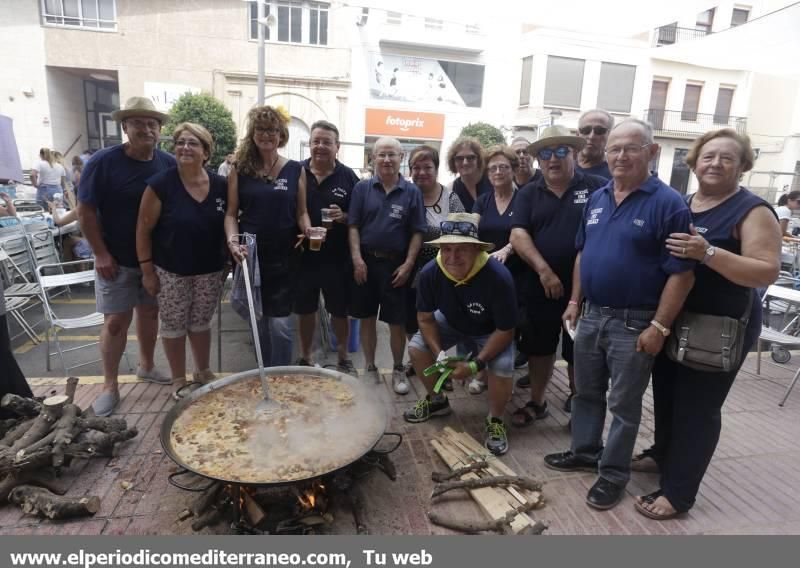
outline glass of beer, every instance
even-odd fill
[[[325,235],[327,231],[324,227],[310,227],[309,230],[309,250],[314,251],[320,251]]]
[[[330,208],[321,208],[321,216],[322,226],[326,229],[331,229],[333,225],[333,219],[331,215],[332,211]]]

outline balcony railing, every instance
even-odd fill
[[[651,124],[656,136],[679,137],[693,138],[708,131],[727,127],[732,128],[741,134],[746,134],[747,118],[728,115],[699,113],[684,111],[653,109],[647,109],[644,114],[644,119]]]
[[[688,28],[683,28],[672,25],[657,27],[654,36],[654,42],[655,46],[671,45],[678,42],[703,38],[712,32],[704,29]]]

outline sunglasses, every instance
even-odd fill
[[[541,149],[537,152],[537,157],[541,160],[545,161],[549,161],[554,154],[558,159],[562,159],[568,156],[571,150],[571,148],[567,146],[559,146],[554,150],[549,148],[545,148]]]
[[[473,154],[469,155],[463,156],[455,156],[454,159],[455,163],[470,162],[468,163],[475,162],[477,159],[477,155]]]
[[[465,221],[443,221],[440,225],[442,233],[446,235],[457,235],[466,236],[478,239],[478,234],[477,227],[473,223]]]
[[[593,125],[588,125],[578,129],[579,133],[585,136],[590,135],[593,130],[594,134],[600,136],[605,135],[609,130],[609,128],[603,126]]]

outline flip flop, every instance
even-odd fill
[[[537,420],[546,418],[549,414],[546,403],[541,406],[537,405],[532,401],[528,401],[524,406],[516,409],[512,414],[512,424],[517,427],[524,427],[528,426]],[[545,409],[541,416],[536,416],[535,408],[543,408]],[[527,409],[530,409],[534,412],[531,412]]]
[[[665,513],[661,514],[653,512],[646,507],[646,505],[652,505],[658,498],[663,496],[663,492],[660,490],[650,494],[640,497],[634,501],[634,507],[637,512],[651,519],[661,521],[671,519],[683,514],[678,511],[674,511],[671,513]]]

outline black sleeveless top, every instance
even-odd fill
[[[751,295],[756,293],[753,289],[735,284],[707,266],[698,264],[695,270],[695,283],[686,300],[685,308],[693,312],[727,316],[738,319],[742,317],[750,301]],[[765,206],[775,213],[769,203],[742,187],[735,195],[713,208],[700,213],[692,212],[693,223],[696,229],[712,246],[729,251],[737,255],[741,255],[741,241],[733,236],[734,229],[754,207]],[[761,305],[758,297],[753,296],[749,322],[746,334],[746,344],[761,327]],[[692,196],[688,196],[687,203],[691,205]]]

